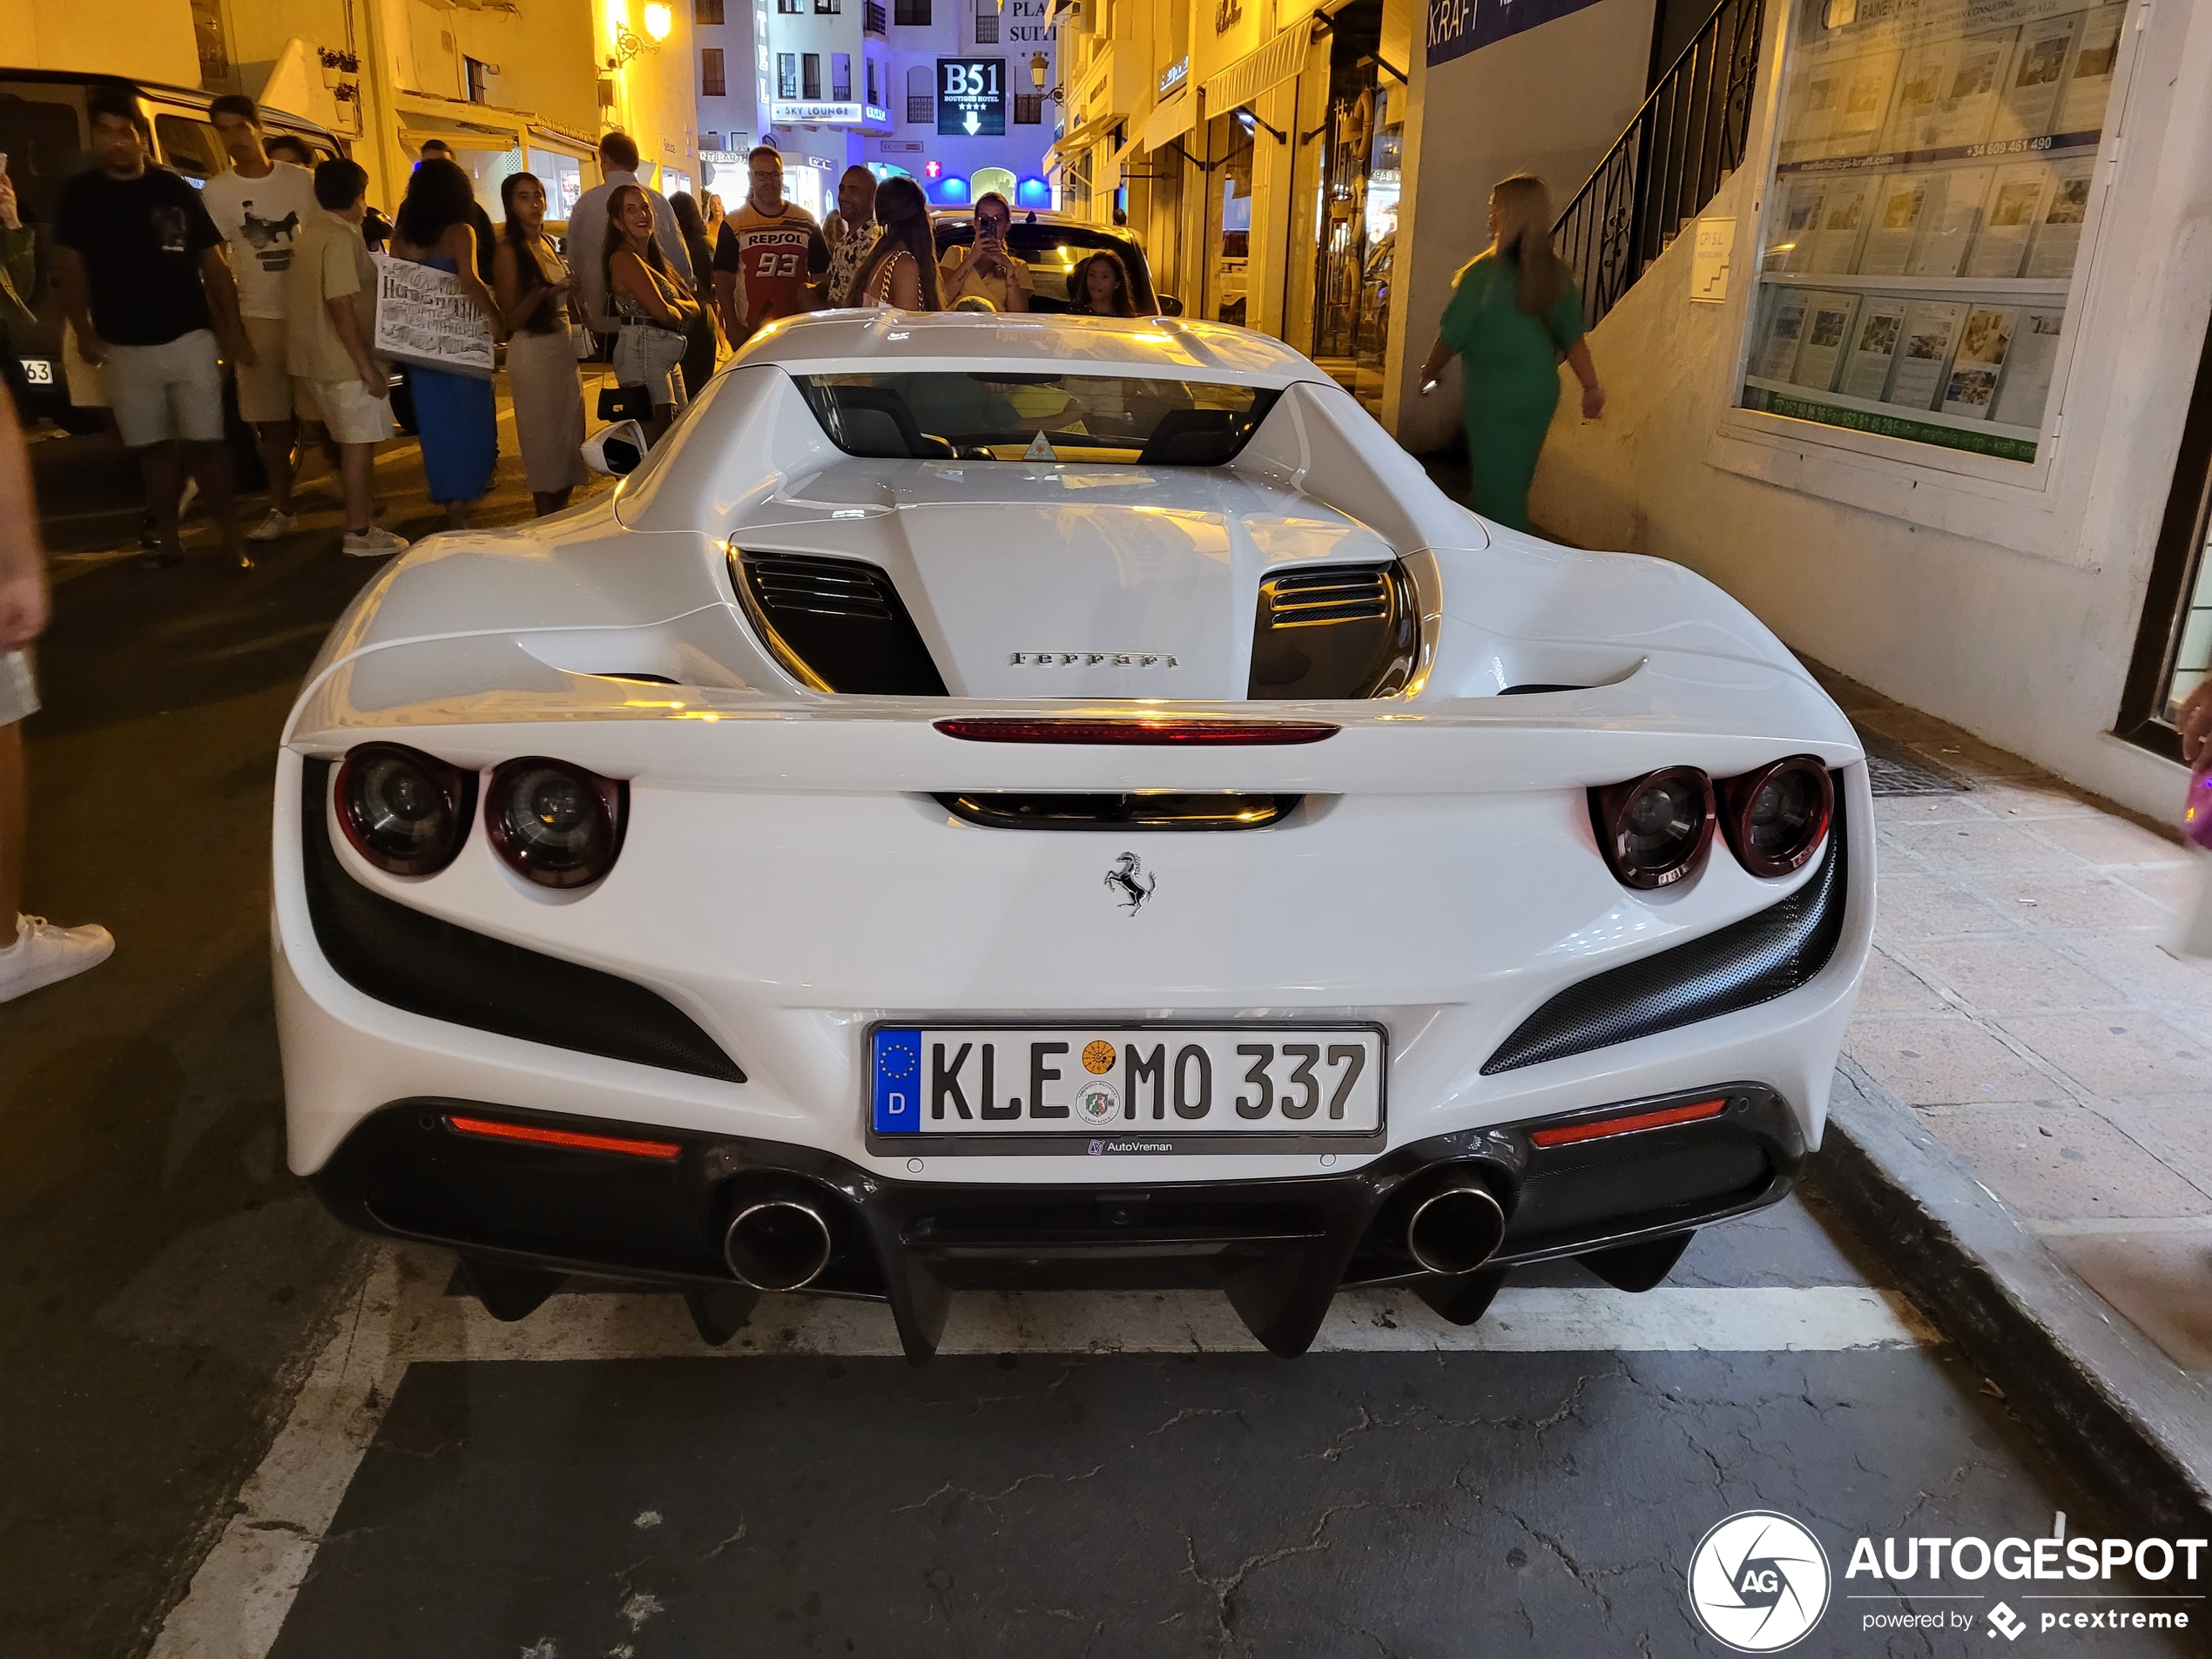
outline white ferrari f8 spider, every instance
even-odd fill
[[[752,344],[611,494],[535,525],[429,538],[380,575],[332,632],[284,732],[274,828],[275,956],[293,1167],[356,1225],[451,1248],[493,1313],[522,1318],[573,1273],[678,1287],[708,1340],[725,1340],[764,1290],[886,1299],[917,1363],[934,1351],[952,1290],[972,1285],[1217,1285],[1268,1348],[1303,1351],[1339,1285],[1405,1283],[1449,1319],[1478,1318],[1511,1265],[1571,1256],[1624,1289],[1656,1285],[1697,1228],[1777,1201],[1821,1134],[1829,1082],[1869,945],[1874,889],[1868,772],[1851,725],[1769,630],[1707,581],[1654,558],[1575,551],[1496,527],[1453,505],[1327,375],[1272,340],[1204,323],[875,313],[787,320]]]

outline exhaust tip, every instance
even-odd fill
[[[1406,1224],[1406,1244],[1415,1262],[1432,1274],[1457,1275],[1473,1271],[1487,1262],[1502,1241],[1507,1219],[1497,1198],[1477,1177],[1467,1176],[1431,1195],[1414,1208]]]
[[[732,1273],[745,1285],[761,1291],[788,1291],[803,1288],[819,1276],[829,1261],[833,1242],[828,1220],[816,1205],[792,1197],[761,1197],[739,1207],[726,1228],[723,1251]]]

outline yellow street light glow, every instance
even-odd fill
[[[666,41],[672,30],[672,14],[670,5],[652,0],[644,8],[644,15],[645,33],[654,41]]]

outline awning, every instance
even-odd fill
[[[1057,168],[1065,165],[1109,131],[1118,118],[1109,112],[1082,123],[1062,136],[1046,151],[1042,171],[1047,177]]]
[[[1187,85],[1165,102],[1157,105],[1144,121],[1139,136],[1147,151],[1162,149],[1194,127],[1197,118],[1197,97]]]
[[[523,131],[533,118],[523,112],[499,111],[482,105],[485,120],[466,119],[424,109],[415,98],[401,99],[398,115],[402,142],[414,150],[430,139],[439,139],[455,150],[502,152],[517,148],[523,141]],[[511,125],[499,121],[503,115],[511,118]]]
[[[1311,45],[1311,30],[1305,20],[1301,20],[1262,46],[1206,79],[1201,89],[1208,111],[1218,115],[1250,104],[1268,91],[1297,77],[1303,71]]]

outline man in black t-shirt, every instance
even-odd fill
[[[138,458],[157,536],[156,563],[172,564],[183,557],[178,523],[183,448],[229,550],[241,567],[250,568],[238,528],[232,470],[225,438],[220,353],[249,366],[255,359],[244,334],[224,239],[191,185],[176,173],[150,165],[151,127],[133,93],[118,85],[98,85],[86,96],[95,166],[67,180],[56,209],[55,272],[60,300],[87,362],[99,368],[122,441]]]

